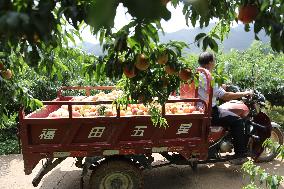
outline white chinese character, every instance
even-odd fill
[[[181,134],[187,134],[189,130],[192,126],[192,123],[188,124],[181,124],[176,134],[178,135]]]
[[[57,129],[43,129],[41,135],[39,137],[40,139],[44,139],[51,140],[54,138],[55,134],[55,133]]]
[[[135,126],[135,130],[133,130],[133,134],[130,136],[143,136],[144,132],[144,130],[142,130],[147,128],[147,126]]]
[[[93,127],[88,136],[88,138],[101,137],[105,129],[105,127]]]

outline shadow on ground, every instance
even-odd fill
[[[239,166],[230,166],[230,164],[224,163],[217,163],[215,164],[199,165],[197,172],[193,172],[189,166],[179,166],[173,165],[144,171],[144,188],[147,189],[211,189],[225,189],[229,188],[234,189],[239,189],[249,182],[248,180],[243,178],[243,175]],[[31,183],[34,176],[41,166],[41,164],[39,164],[31,175],[24,175],[23,168],[22,155],[13,155],[9,156],[0,156],[0,166],[1,170],[0,175],[0,189],[34,189]],[[69,158],[52,171],[45,176],[40,184],[37,188],[44,189],[75,189],[80,188],[80,180],[81,170],[75,167],[73,158]],[[263,164],[257,164],[273,173],[280,175],[284,175],[284,163],[280,161],[276,160],[272,162]],[[84,188],[89,189],[88,183],[91,171],[88,174],[85,178]],[[284,189],[284,183],[280,188]]]

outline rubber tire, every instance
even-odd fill
[[[197,172],[198,168],[198,163],[196,162],[192,162],[190,165],[192,169],[193,172]]]
[[[127,161],[129,160],[105,160],[107,161],[103,162],[95,168],[92,173],[90,179],[90,189],[111,189],[109,188],[100,187],[101,182],[103,182],[103,179],[112,172],[122,172],[128,175],[128,177],[132,180],[133,186],[133,188],[126,188],[129,189],[142,189],[143,187],[143,182],[142,171],[132,162]]]
[[[261,163],[262,162],[269,162],[273,160],[277,155],[277,152],[276,151],[271,154],[271,155],[263,157],[260,156],[257,160],[257,162]],[[277,135],[279,139],[279,144],[282,145],[283,145],[283,136],[284,138],[282,131],[281,132],[280,128],[276,127],[273,127],[271,132],[275,132]]]

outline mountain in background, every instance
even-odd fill
[[[224,52],[228,52],[232,49],[236,49],[241,51],[246,49],[250,47],[250,46],[254,40],[254,33],[253,31],[245,32],[244,29],[244,25],[239,25],[236,27],[231,29],[227,39],[224,40],[220,47]],[[185,53],[200,53],[202,50],[194,44],[192,44],[196,35],[202,32],[207,33],[211,30],[210,29],[215,25],[211,24],[208,27],[200,29],[200,28],[187,29],[183,29],[175,32],[162,34],[162,33],[159,34],[160,38],[160,41],[164,43],[169,41],[172,40],[183,41],[190,45],[190,49],[185,49]],[[101,46],[99,44],[95,44],[88,42],[83,42],[81,45],[83,50],[91,54],[100,55],[104,54],[102,52]],[[270,39],[266,36],[264,31],[260,31],[262,32],[259,32],[258,36],[263,43],[268,43]]]

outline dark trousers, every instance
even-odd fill
[[[234,150],[236,155],[242,154],[246,152],[247,152],[247,143],[248,141],[245,132],[245,127],[244,120],[234,113],[230,111],[222,109],[216,106],[212,108],[212,125],[221,126],[225,127],[226,128],[230,128],[231,133],[233,140]]]

